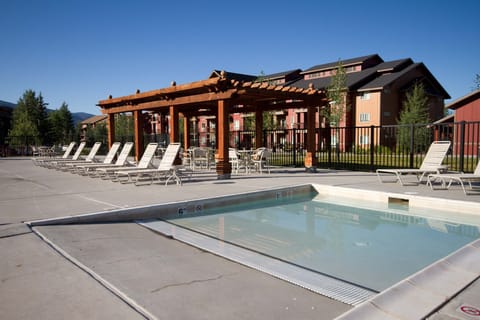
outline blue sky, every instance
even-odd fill
[[[306,69],[314,65],[377,53],[386,61],[410,57],[416,62],[423,62],[454,100],[471,92],[476,74],[480,74],[480,25],[478,21],[480,2],[475,0],[333,1],[314,0],[310,1],[249,1],[149,1],[139,0],[130,2],[105,0],[16,0],[0,2],[0,39],[0,100],[16,102],[28,88],[41,93],[51,109],[57,109],[65,101],[72,112],[101,113],[96,103],[109,95],[120,96],[169,86],[170,82],[184,83],[205,79],[215,69],[258,75],[262,72],[266,74],[299,68]]]

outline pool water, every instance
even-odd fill
[[[238,246],[335,278],[375,291],[379,292],[480,237],[479,226],[461,224],[412,215],[397,209],[387,210],[367,209],[362,206],[346,205],[315,199],[298,199],[288,202],[275,200],[255,202],[208,211],[202,210],[167,220],[171,223]]]

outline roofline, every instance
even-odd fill
[[[449,120],[454,119],[454,114],[449,114],[451,115],[448,115],[432,123],[434,124],[438,124],[446,122]]]
[[[359,92],[363,92],[370,91],[381,90],[389,86],[394,82],[406,75],[410,70],[414,70],[416,68],[423,68],[427,74],[427,79],[432,80],[432,84],[437,87],[440,93],[444,99],[449,99],[451,98],[447,91],[443,87],[439,82],[428,69],[422,61],[418,63],[414,63],[401,70],[398,71],[399,74],[398,77],[392,78],[389,82],[384,84],[382,87],[378,87],[361,89],[356,90]]]
[[[447,105],[446,108],[455,110],[464,105],[476,99],[479,99],[480,97],[480,89],[478,89],[466,95],[455,100]]]
[[[384,60],[378,55],[380,54],[370,54],[372,55],[363,56],[344,60],[340,59],[338,61],[334,62],[325,63],[320,65],[314,66],[306,70],[300,72],[300,74],[304,74],[321,71],[335,69],[338,65],[339,62],[342,66],[343,67],[347,67],[352,65],[356,65],[374,57],[378,57],[382,62]],[[346,61],[351,61],[353,62],[343,63]],[[314,68],[318,66],[320,68]]]

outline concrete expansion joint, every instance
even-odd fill
[[[207,282],[216,281],[221,279],[225,276],[223,275],[219,275],[219,276],[211,278],[201,279],[197,279],[185,282],[183,282],[168,284],[164,286],[158,288],[151,291],[151,293],[155,293],[163,290],[169,288],[174,287],[189,286],[194,284]]]
[[[32,231],[28,224],[22,223],[12,223],[10,224],[4,224],[0,226],[0,240],[1,238],[5,238],[12,237],[32,233]]]
[[[400,318],[396,315],[386,310],[385,310],[376,304],[372,301],[368,302],[368,303],[380,312],[387,315],[391,318],[402,320],[404,320],[404,318]]]
[[[153,320],[159,319],[150,312],[112,284],[88,267],[72,256],[49,239],[45,236],[38,230],[34,228],[30,230],[35,234],[48,245],[59,254],[76,266],[81,270],[87,274],[96,281],[107,290],[117,297],[125,303],[131,308],[146,319]]]

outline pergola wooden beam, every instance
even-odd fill
[[[155,100],[159,97],[173,95],[177,93],[183,93],[212,86],[217,86],[222,79],[223,78],[211,78],[213,79],[208,79],[194,82],[186,84],[176,85],[156,90],[153,90],[141,93],[137,93],[132,95],[124,96],[116,98],[111,98],[104,100],[99,101],[98,105],[101,107],[106,107],[116,105],[114,104],[122,105],[128,102],[128,103],[148,101]]]
[[[326,100],[324,93],[311,87],[302,88],[279,86],[266,82],[247,82],[237,79],[230,79],[226,77],[227,73],[222,72],[219,76],[203,80],[181,85],[172,84],[172,86],[142,93],[138,91],[134,94],[121,97],[102,100],[98,102],[103,114],[108,114],[109,132],[109,144],[113,144],[114,134],[114,115],[118,113],[132,112],[135,120],[135,132],[136,154],[137,159],[143,151],[143,143],[140,137],[143,133],[142,128],[142,111],[150,111],[159,112],[170,115],[170,142],[176,142],[179,138],[179,113],[183,113],[187,117],[211,114],[217,116],[217,139],[218,144],[217,165],[217,174],[219,178],[230,178],[231,168],[228,159],[229,116],[231,112],[255,112],[257,119],[256,123],[257,147],[262,145],[262,121],[264,111],[303,107],[308,109],[308,138],[307,149],[308,161],[310,165],[316,165],[315,152],[315,119],[314,114],[317,106],[324,104]],[[183,137],[188,141],[188,133]],[[244,107],[234,107],[240,105]]]
[[[114,113],[118,113],[131,112],[139,110],[153,110],[161,108],[168,108],[171,106],[183,106],[203,104],[210,102],[215,103],[215,101],[230,99],[237,89],[231,89],[224,92],[215,92],[198,94],[175,98],[170,100],[169,99],[140,103],[136,104],[125,101],[123,105],[113,106],[115,107],[109,107],[102,109],[102,113],[107,114]]]

